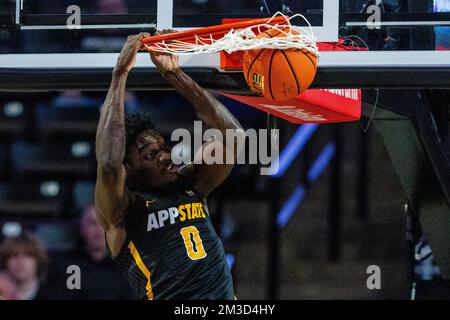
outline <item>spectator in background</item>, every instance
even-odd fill
[[[98,3],[98,13],[105,14],[115,15],[120,14],[127,14],[128,11],[126,2],[123,0],[99,0]]]
[[[103,97],[99,98],[96,97],[77,90],[66,90],[57,95],[51,102],[51,108],[100,108],[103,104]],[[134,113],[138,112],[142,110],[142,106],[140,101],[134,92],[126,91],[125,100],[125,105],[126,111],[130,113]]]
[[[9,274],[3,271],[1,272],[0,273],[0,300],[17,300],[17,288],[16,284],[12,278]]]
[[[97,99],[92,98],[85,95],[80,91],[76,90],[67,90],[62,92],[52,100],[51,104],[53,108],[84,108],[91,107],[96,108],[100,106],[101,102],[97,101]]]
[[[123,30],[113,30],[109,29],[105,31],[100,30],[89,36],[82,39],[81,45],[82,51],[93,52],[115,52],[120,51],[124,40],[127,36],[127,32]],[[125,0],[98,0],[97,5],[96,14],[105,15],[126,15],[128,12],[127,4]]]
[[[122,300],[131,299],[131,290],[117,266],[108,256],[104,232],[97,220],[94,206],[88,206],[83,213],[80,222],[80,233],[82,241],[81,246],[71,253],[54,257],[50,270],[50,274],[52,285],[52,294],[54,299],[95,300]],[[81,273],[81,289],[68,289],[66,283],[69,276],[66,269],[72,265],[79,266]]]
[[[47,270],[48,260],[47,250],[35,236],[29,233],[25,233],[15,238],[7,238],[0,247],[0,268],[4,270],[13,280],[17,287],[17,300],[35,300],[46,299],[47,291],[43,281]]]
[[[80,228],[80,232],[83,239],[84,250],[83,251],[86,257],[87,258],[94,262],[100,262],[104,260],[107,256],[106,242],[103,230],[101,226],[97,221],[97,219],[94,206],[89,206],[85,210],[81,219]]]

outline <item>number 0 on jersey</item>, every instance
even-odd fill
[[[205,258],[207,254],[204,249],[202,241],[199,235],[198,229],[194,226],[188,226],[190,227],[185,227],[180,230],[180,234],[182,235],[186,249],[188,257],[193,260],[197,260]]]

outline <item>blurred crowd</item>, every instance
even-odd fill
[[[50,53],[103,52],[115,52],[119,50],[127,36],[131,32],[138,32],[134,30],[121,29],[113,30],[72,30],[63,29],[59,30],[0,30],[0,53]],[[27,0],[24,4],[23,15],[60,15],[73,14],[73,11],[67,11],[69,6],[79,6],[81,15],[122,15],[131,14],[148,15],[148,23],[154,23],[156,19],[156,0],[147,1],[133,0],[97,0],[93,1],[83,0]],[[4,0],[5,4],[1,3],[5,8],[1,11],[8,12],[15,13],[15,0]],[[95,23],[95,19],[91,19],[90,25]],[[81,24],[86,23],[81,18]],[[29,22],[25,24],[34,24]]]
[[[71,251],[62,253],[50,252],[38,237],[30,231],[22,231],[16,236],[6,237],[0,245],[0,298],[6,300],[53,300],[68,299],[75,300],[104,300],[129,299],[133,297],[131,289],[113,261],[109,258],[104,233],[96,218],[95,209],[92,205],[86,207],[77,225],[79,236],[80,245]],[[74,266],[80,271],[75,277],[79,277],[79,286],[73,287],[69,278],[74,275],[71,271]]]
[[[127,299],[134,298],[129,286],[125,283],[114,262],[109,256],[102,228],[97,221],[93,204],[95,177],[95,134],[99,112],[105,96],[104,92],[83,92],[71,90],[44,96],[10,95],[0,98],[0,135],[0,295],[2,299],[19,299],[23,300],[44,299],[90,299]],[[125,108],[128,113],[143,111],[150,111],[159,130],[166,135],[176,128],[193,126],[196,111],[174,92],[152,92],[126,92]],[[253,110],[230,106],[245,125],[254,127],[265,116]],[[69,287],[72,266],[80,268],[81,289]],[[221,225],[224,242],[233,232],[233,221],[224,216]],[[242,178],[243,173],[249,179],[248,166],[236,169],[236,181]],[[183,117],[173,117],[182,111]]]
[[[71,90],[40,97],[20,95],[8,95],[0,97],[0,284],[0,298],[5,299],[33,300],[38,299],[128,299],[132,297],[131,292],[113,261],[108,256],[103,230],[97,221],[93,205],[93,194],[95,178],[95,132],[100,108],[103,103],[105,92],[89,93]],[[143,97],[131,92],[126,92],[125,107],[128,113],[151,110],[160,126],[164,129],[164,117],[169,120],[174,108],[184,103],[174,94],[147,94]],[[67,283],[71,266],[80,267],[81,289],[70,289]]]

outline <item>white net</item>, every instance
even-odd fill
[[[308,20],[302,14],[297,14],[290,17],[285,16],[281,12],[277,12],[267,23],[252,26],[247,28],[236,30],[232,29],[220,39],[215,39],[211,36],[194,36],[194,41],[188,42],[176,40],[156,42],[151,45],[146,45],[147,49],[157,52],[181,55],[214,53],[223,51],[230,53],[242,50],[251,50],[264,48],[271,49],[285,49],[294,48],[307,50],[319,57],[318,47],[316,43],[317,39],[314,35],[312,28]],[[257,37],[265,30],[274,30],[279,31],[280,35],[270,38]],[[290,21],[296,18],[300,18],[307,22],[308,28],[293,26]],[[285,23],[272,25],[268,23],[277,16],[283,16],[285,19]]]

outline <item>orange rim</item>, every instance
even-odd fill
[[[273,18],[268,18],[254,19],[218,25],[200,28],[173,33],[143,38],[142,41],[143,44],[151,45],[159,42],[175,40],[179,41],[190,42],[195,42],[195,36],[203,37],[212,36],[214,39],[219,38],[224,35],[232,29],[242,29],[263,24],[268,24],[273,25],[278,24],[283,22],[287,22],[285,17],[281,16]]]

